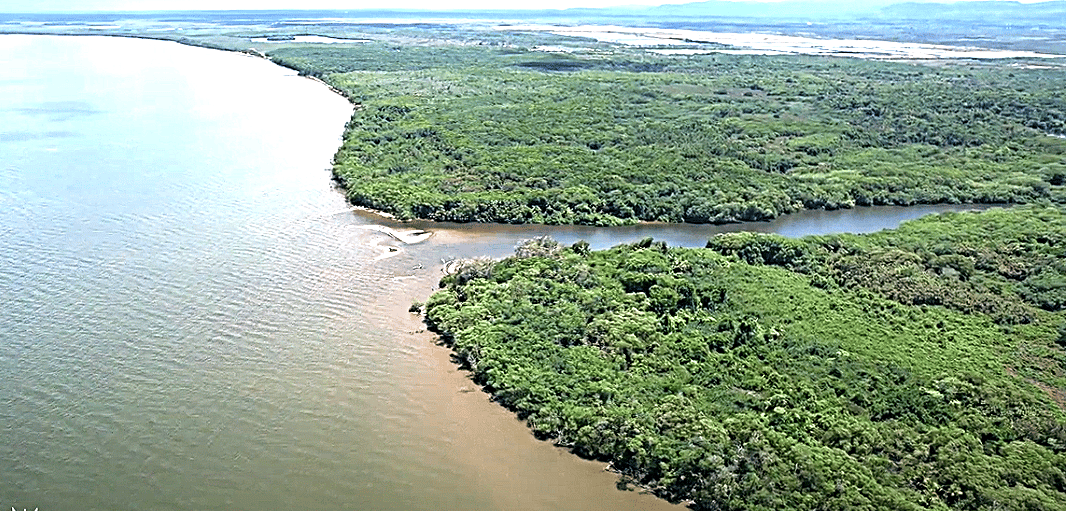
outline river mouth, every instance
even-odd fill
[[[258,58],[143,39],[0,35],[0,61],[11,79],[0,81],[4,132],[24,135],[0,138],[0,261],[0,332],[0,382],[5,442],[0,442],[1,504],[22,509],[231,509],[309,507],[320,509],[431,510],[441,509],[666,509],[674,507],[652,496],[615,490],[615,475],[532,437],[523,423],[479,393],[408,307],[437,288],[445,238],[354,214],[330,182],[329,166],[352,106],[320,84]]]
[[[463,257],[508,255],[520,240],[547,234],[566,244],[585,238],[598,249],[650,236],[681,246],[701,246],[713,233],[761,227],[790,235],[837,226],[876,230],[937,209],[848,210],[731,226],[652,225],[609,228],[402,223],[350,209],[330,183],[328,167],[352,107],[325,87],[260,59],[157,41],[117,38],[0,35],[0,62],[9,74],[0,91],[12,107],[0,110],[6,132],[23,134],[0,140],[0,234],[0,292],[6,298],[0,306],[0,387],[6,391],[0,417],[6,428],[0,451],[3,506],[48,509],[230,509],[292,507],[331,509],[674,509],[653,496],[617,491],[603,464],[582,460],[533,437],[523,423],[480,393],[408,307],[435,291],[445,261]]]
[[[704,247],[708,239],[718,234],[732,232],[753,232],[774,233],[789,237],[846,233],[859,234],[894,228],[903,222],[932,214],[951,212],[980,211],[1005,205],[971,204],[935,204],[908,206],[870,206],[836,210],[809,210],[779,217],[771,221],[727,224],[681,224],[647,223],[623,226],[600,227],[564,225],[451,223],[418,220],[403,222],[383,217],[370,211],[356,210],[351,213],[360,222],[371,222],[384,228],[398,230],[412,230],[432,234],[423,240],[427,242],[413,251],[429,251],[439,260],[485,256],[497,258],[509,256],[520,241],[540,236],[549,236],[566,245],[585,240],[594,249],[603,249],[624,243],[631,243],[647,237],[678,247]],[[415,264],[432,264],[434,259],[419,258]]]

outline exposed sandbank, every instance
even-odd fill
[[[709,53],[779,55],[816,55],[890,60],[983,59],[1035,58],[1044,59],[1066,58],[1062,55],[1025,51],[998,50],[975,47],[859,39],[828,39],[770,34],[715,32],[691,30],[589,25],[566,27],[562,25],[500,25],[496,30],[507,31],[536,31],[565,36],[588,38],[599,41],[641,47],[667,46],[672,48],[652,48],[647,51],[668,55],[686,55]],[[692,48],[701,44],[717,44],[730,46],[728,48]]]

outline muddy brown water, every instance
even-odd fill
[[[478,255],[505,256],[519,240],[548,233],[566,244],[584,238],[599,248],[651,235],[675,245],[701,245],[714,231],[752,228],[795,235],[811,232],[876,230],[941,208],[893,208],[811,213],[764,224],[725,227],[652,225],[607,229],[572,227],[401,224],[349,209],[330,182],[328,166],[352,107],[325,87],[257,58],[155,41],[112,38],[3,35],[0,43],[0,297],[0,508],[62,509],[451,509],[552,510],[677,508],[646,494],[619,491],[603,463],[584,460],[532,437],[525,425],[480,392],[407,308],[434,290],[444,260]],[[407,245],[381,228],[432,230],[425,242]]]

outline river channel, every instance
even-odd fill
[[[600,248],[649,236],[677,245],[700,246],[717,231],[751,229],[797,236],[810,233],[875,231],[930,212],[964,207],[881,208],[805,213],[769,223],[725,226],[647,225],[608,229],[573,227],[401,224],[348,208],[327,171],[352,107],[325,87],[262,59],[164,42],[115,38],[0,35],[0,322],[0,508],[53,510],[322,509],[425,510],[676,509],[649,495],[618,490],[604,464],[580,459],[532,436],[521,422],[486,398],[406,309],[413,299],[426,299],[441,275],[442,262],[458,257],[505,256],[519,240],[546,233],[567,244],[582,238]],[[402,234],[418,228],[433,232],[408,245]]]

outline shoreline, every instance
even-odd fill
[[[145,34],[127,34],[103,32],[99,33],[45,32],[27,32],[0,30],[0,35],[48,36],[71,37],[110,37],[156,41],[171,42],[187,46],[242,54],[263,59],[279,67],[297,72],[297,75],[318,82],[336,94],[344,98],[354,107],[359,107],[344,92],[315,76],[299,74],[299,71],[283,65],[273,60],[265,53],[257,48],[251,47],[243,49],[229,48],[195,40],[187,37],[174,38],[161,36],[157,37]]]
[[[463,438],[476,436],[485,443],[465,442],[459,462],[482,468],[483,459],[516,449],[520,452],[534,456],[533,467],[549,464],[581,480],[594,479],[603,481],[594,488],[582,485],[581,489],[613,502],[632,501],[644,511],[688,509],[685,502],[673,503],[655,494],[652,488],[634,484],[626,479],[610,463],[582,457],[568,447],[534,435],[526,422],[509,409],[500,405],[484,387],[473,380],[473,372],[455,360],[455,351],[445,343],[440,335],[428,328],[423,311],[415,314],[407,309],[413,301],[425,301],[424,290],[434,293],[441,278],[457,261],[450,261],[444,264],[427,265],[414,275],[393,278],[397,284],[393,290],[393,305],[376,319],[382,327],[399,330],[427,349],[425,359],[436,368],[439,381],[435,393],[451,407],[466,411],[480,422],[474,428],[460,423],[454,433]],[[476,432],[485,427],[495,433],[488,438]],[[507,470],[523,470],[527,463],[519,463]],[[519,474],[506,474],[504,478],[510,481]],[[621,482],[627,483],[626,491],[619,490]],[[496,473],[486,477],[502,477]],[[505,505],[509,509],[521,506]]]
[[[278,67],[296,72],[298,76],[317,82],[335,94],[345,99],[353,109],[361,109],[361,104],[353,102],[347,94],[317,76],[302,74],[297,70],[275,61],[262,51],[256,48],[236,49],[199,42],[189,38],[158,37],[142,34],[30,32],[0,31],[0,35],[88,36],[125,38],[172,42],[192,47],[231,52],[262,59]],[[819,208],[802,208],[796,211],[782,214],[763,220],[734,220],[722,222],[662,222],[637,219],[632,223],[624,223],[619,226],[637,225],[642,226],[695,225],[707,225],[720,226],[770,223],[797,214],[879,207],[900,207],[952,205],[970,205],[978,208],[1001,207],[1010,207],[1038,202],[969,202],[949,203],[941,201],[929,201],[910,204],[856,204],[833,209]],[[472,224],[483,225],[580,226],[603,228],[620,227],[616,226],[590,225],[573,223],[569,224],[539,224],[531,223],[513,224],[498,222],[446,222],[422,218],[400,220],[393,214],[366,206],[353,203],[345,196],[345,202],[353,209],[375,215],[388,220],[405,224],[415,222],[429,222],[435,224]],[[331,169],[333,185],[343,191],[347,191],[345,184]],[[343,146],[343,139],[347,132],[346,126],[341,136],[341,143],[334,152],[334,158]],[[1047,133],[1048,137],[1066,139],[1066,135],[1058,135]]]
[[[329,84],[323,80],[315,76],[307,75],[298,75],[321,84],[336,94],[346,99],[356,110],[360,106],[356,103],[353,103],[348,95],[339,89]],[[258,50],[256,50],[256,55],[286,69],[292,69],[281,65],[274,61]]]
[[[216,222],[190,222],[182,211],[202,212],[207,202],[174,199],[189,208],[135,215],[123,210],[105,216],[109,223],[136,216],[143,221],[126,222],[100,257],[105,279],[133,271],[136,279],[86,280],[71,290],[58,269],[55,294],[39,296],[44,308],[83,297],[125,317],[145,318],[133,326],[146,332],[119,344],[154,362],[148,381],[117,366],[105,376],[122,380],[106,397],[156,396],[156,381],[179,408],[197,403],[195,418],[158,407],[128,407],[78,422],[67,445],[104,453],[118,468],[80,477],[72,473],[69,499],[93,499],[92,487],[122,483],[134,491],[133,502],[192,502],[193,507],[212,508],[225,497],[235,502],[338,495],[363,508],[476,508],[527,511],[604,505],[620,511],[661,510],[666,505],[615,490],[612,474],[530,437],[524,425],[477,392],[415,316],[405,313],[412,296],[428,296],[440,277],[436,249],[424,246],[376,263],[367,242],[394,246],[411,228],[392,224],[398,235],[354,229],[367,220],[348,214],[343,200],[316,171],[336,147],[347,104],[285,71],[234,56],[114,39],[8,38],[7,47],[79,48],[55,66],[61,77],[77,68],[109,70],[108,61],[147,63],[197,76],[199,102],[171,102],[179,112],[184,104],[229,106],[231,97],[256,99],[226,117],[225,131],[239,138],[244,119],[256,119],[247,133],[265,132],[247,145],[224,145],[210,152],[227,156],[188,167],[207,177],[190,183],[211,183],[209,196],[224,215]],[[270,156],[250,186],[242,163],[290,140],[303,155],[274,173]],[[90,442],[112,416],[135,428],[118,432],[136,442],[151,442],[150,451],[125,449],[117,443],[100,451]],[[48,438],[38,448],[29,434],[31,450],[44,453],[28,463],[25,482],[51,484],[52,472],[37,469],[38,461],[51,462]],[[294,116],[290,130],[280,130],[268,121],[279,109],[293,105],[312,116]],[[188,486],[220,466],[238,469],[202,492]],[[75,409],[103,397],[84,393],[76,370],[68,393]],[[128,235],[127,227],[159,237],[158,257],[136,246],[143,238]],[[148,292],[181,305],[155,310],[147,306],[161,301],[128,302],[125,298]],[[144,467],[167,480],[167,491],[150,493],[156,485],[137,474]],[[97,283],[114,282],[131,291],[110,297],[95,291]],[[126,265],[143,257],[165,269],[159,274]],[[113,169],[116,178],[138,171],[139,160]],[[168,246],[186,234],[206,245]],[[170,331],[174,343],[155,344],[159,329]],[[39,315],[41,322],[68,332],[68,325]],[[42,428],[63,413],[52,410],[42,415]],[[83,261],[74,245],[63,243],[73,261]],[[184,385],[189,374],[175,369],[195,369],[196,382]],[[194,118],[180,125],[204,134]],[[177,439],[161,434],[175,428],[187,431]],[[142,188],[161,190],[158,182],[136,182]],[[258,98],[283,98],[274,109]],[[23,251],[30,268],[38,268],[32,252]],[[104,134],[88,119],[85,133]],[[176,276],[188,260],[188,281]],[[213,160],[237,171],[219,173]],[[214,174],[235,175],[233,180],[215,181]],[[260,151],[256,140],[277,140]],[[210,450],[216,438],[227,451]],[[177,182],[174,189],[185,195],[190,189]],[[155,132],[135,131],[151,141]],[[180,343],[194,349],[169,350]],[[23,230],[32,246],[33,230]],[[100,332],[116,330],[100,322]],[[95,323],[70,336],[97,328]],[[69,336],[55,335],[65,345]]]
[[[461,410],[469,407],[477,412],[470,415],[471,419],[483,420],[493,424],[508,424],[506,417],[536,443],[550,445],[555,449],[563,452],[570,458],[601,466],[603,471],[613,475],[618,487],[631,484],[625,476],[610,465],[603,467],[603,463],[585,459],[567,447],[548,440],[538,439],[523,420],[516,417],[512,410],[499,405],[485,389],[473,382],[472,372],[464,368],[448,355],[456,353],[451,347],[441,343],[441,336],[425,327],[426,323],[423,315],[416,315],[400,310],[408,303],[425,298],[421,290],[430,288],[434,281],[439,282],[440,275],[454,268],[458,261],[453,260],[441,265],[419,265],[418,272],[409,276],[401,276],[394,266],[390,267],[391,278],[397,283],[386,295],[392,295],[389,299],[392,303],[375,318],[373,322],[390,325],[393,330],[399,329],[413,337],[417,344],[425,345],[426,340],[432,341],[433,346],[427,346],[429,355],[433,359],[432,363],[442,372],[439,382],[460,381],[451,375],[458,374],[467,381],[468,385],[438,389],[432,392],[451,397],[453,402],[462,400]],[[412,229],[404,233],[395,228],[381,225],[368,225],[359,227],[384,234],[406,245],[422,243],[433,236],[434,232],[424,229]],[[385,241],[378,237],[368,244],[373,247],[387,251],[372,261],[376,262],[402,254],[403,250],[381,244]],[[416,221],[402,221],[387,213],[360,206],[354,206],[346,211],[361,211],[388,219],[401,225]],[[995,204],[965,203],[958,206],[970,206],[969,211],[1001,206],[1014,206],[1016,203],[999,203]],[[63,35],[98,35],[168,41],[208,49],[220,49],[188,44],[171,39],[119,36],[104,34],[58,34]],[[668,229],[672,226],[687,225],[683,223],[654,222],[643,222],[639,225]],[[300,75],[318,81],[351,104],[351,100],[335,88],[317,77]],[[480,226],[490,235],[493,230],[501,230],[501,226],[509,224],[475,223]],[[256,49],[256,54],[238,50],[224,50],[270,59]],[[481,454],[480,445],[464,455],[472,459]],[[879,206],[850,206],[842,210],[872,209]],[[796,213],[829,212],[835,210],[817,209],[806,209]],[[451,371],[443,370],[439,364],[441,360],[455,367]],[[769,224],[770,220],[758,222],[736,222],[732,224]],[[654,492],[654,488],[635,486],[642,492]],[[496,435],[485,442],[499,441],[506,435]],[[462,398],[462,394],[480,394],[479,397]],[[513,426],[506,426],[510,437],[514,437]],[[602,230],[611,228],[587,226],[591,229]],[[731,224],[687,224],[694,226]],[[908,208],[912,206],[880,206],[883,207]],[[624,494],[614,490],[614,486],[607,486],[609,491]],[[480,388],[481,393],[472,392],[473,387]],[[411,326],[416,320],[423,327]],[[775,219],[782,219],[791,215],[779,215]],[[572,224],[552,227],[576,227]],[[397,314],[408,314],[403,318],[397,318]],[[18,34],[23,35],[53,35],[49,34]],[[590,489],[589,494],[601,489]],[[497,409],[496,413],[485,408]],[[279,64],[271,60],[271,63],[283,67]],[[928,205],[950,205],[933,203]],[[422,222],[433,222],[426,220],[416,220]],[[523,224],[535,226],[539,224]],[[581,464],[573,463],[575,467]]]

